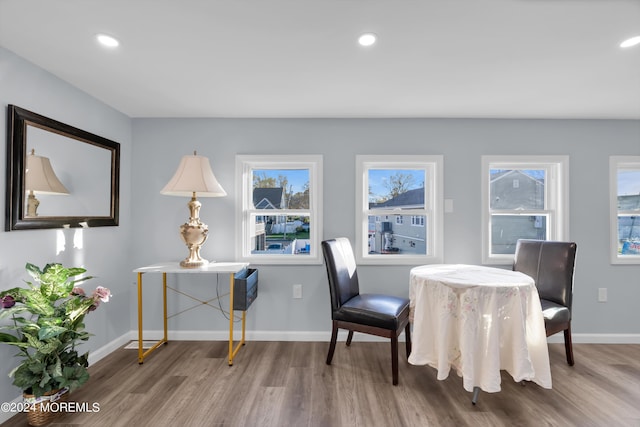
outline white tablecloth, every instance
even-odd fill
[[[465,390],[471,392],[475,386],[486,392],[500,392],[500,369],[509,372],[515,381],[530,380],[545,388],[551,388],[551,378],[545,329],[541,306],[534,280],[523,273],[490,267],[467,265],[428,265],[412,268],[410,276],[410,305],[413,324],[412,349],[408,362],[415,365],[429,365],[437,369],[437,379],[442,380],[448,377],[451,367],[462,377]]]

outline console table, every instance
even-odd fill
[[[167,262],[147,266],[135,269],[133,273],[137,273],[138,299],[138,363],[142,364],[147,356],[161,345],[168,342],[167,323],[167,274],[229,274],[230,278],[229,287],[230,300],[229,305],[229,353],[228,362],[230,367],[233,363],[233,359],[240,348],[245,342],[246,305],[242,311],[242,332],[240,340],[235,348],[233,331],[234,315],[234,302],[234,291],[237,274],[243,272],[250,264],[239,262],[216,262],[197,268],[182,268],[178,262]],[[164,336],[145,352],[143,348],[143,318],[142,313],[143,291],[143,275],[149,273],[162,273],[163,312]],[[198,301],[208,305],[209,301]],[[257,276],[255,280],[257,286]]]

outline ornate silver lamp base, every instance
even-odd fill
[[[39,214],[37,214],[37,209],[40,203],[38,199],[34,195],[33,191],[30,191],[27,202],[27,217],[35,217]]]
[[[180,266],[187,268],[196,268],[206,265],[210,262],[200,256],[200,247],[204,244],[208,237],[208,226],[200,221],[199,216],[199,212],[201,205],[194,195],[188,205],[190,212],[190,217],[188,222],[180,226],[180,233],[182,238],[189,250],[189,256],[180,262]]]

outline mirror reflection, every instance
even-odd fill
[[[7,165],[8,169],[6,230],[103,226],[118,225],[119,173],[119,143],[109,140],[23,109],[9,105],[9,139],[7,147]]]
[[[30,217],[34,217],[38,215],[37,210],[41,202],[36,197],[36,193],[41,196],[45,194],[64,195],[68,195],[69,192],[60,181],[56,175],[51,165],[49,158],[36,155],[34,148],[26,158],[25,181],[25,189],[28,195],[27,202],[26,215]]]
[[[31,186],[36,185],[35,194],[41,202],[37,210],[37,216],[108,216],[110,212],[110,198],[104,196],[110,194],[110,151],[90,144],[81,144],[76,140],[29,125],[26,130],[28,141],[25,180],[25,189],[27,193],[26,207],[27,217],[35,216],[28,208]],[[49,170],[44,166],[47,162],[42,159],[48,160]],[[54,183],[57,179],[59,184]]]

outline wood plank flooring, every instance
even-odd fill
[[[435,369],[409,365],[402,350],[400,354],[399,386],[392,386],[389,343],[355,342],[349,348],[339,341],[331,367],[324,364],[329,343],[299,342],[249,342],[239,352],[230,368],[227,363],[228,342],[175,342],[162,347],[148,357],[143,365],[137,364],[137,351],[120,349],[92,366],[90,381],[70,396],[71,401],[99,405],[99,412],[64,413],[51,425],[62,426],[257,426],[362,427],[425,426],[605,426],[610,427],[625,426],[640,427],[640,345],[575,344],[574,349],[576,365],[570,368],[566,363],[562,344],[549,344],[553,389],[543,389],[532,383],[518,384],[505,372],[502,377],[502,391],[498,393],[481,393],[478,404],[471,405],[471,394],[463,389],[461,379],[453,374],[445,381],[437,381]],[[26,426],[26,415],[20,414],[1,425],[5,427]]]

